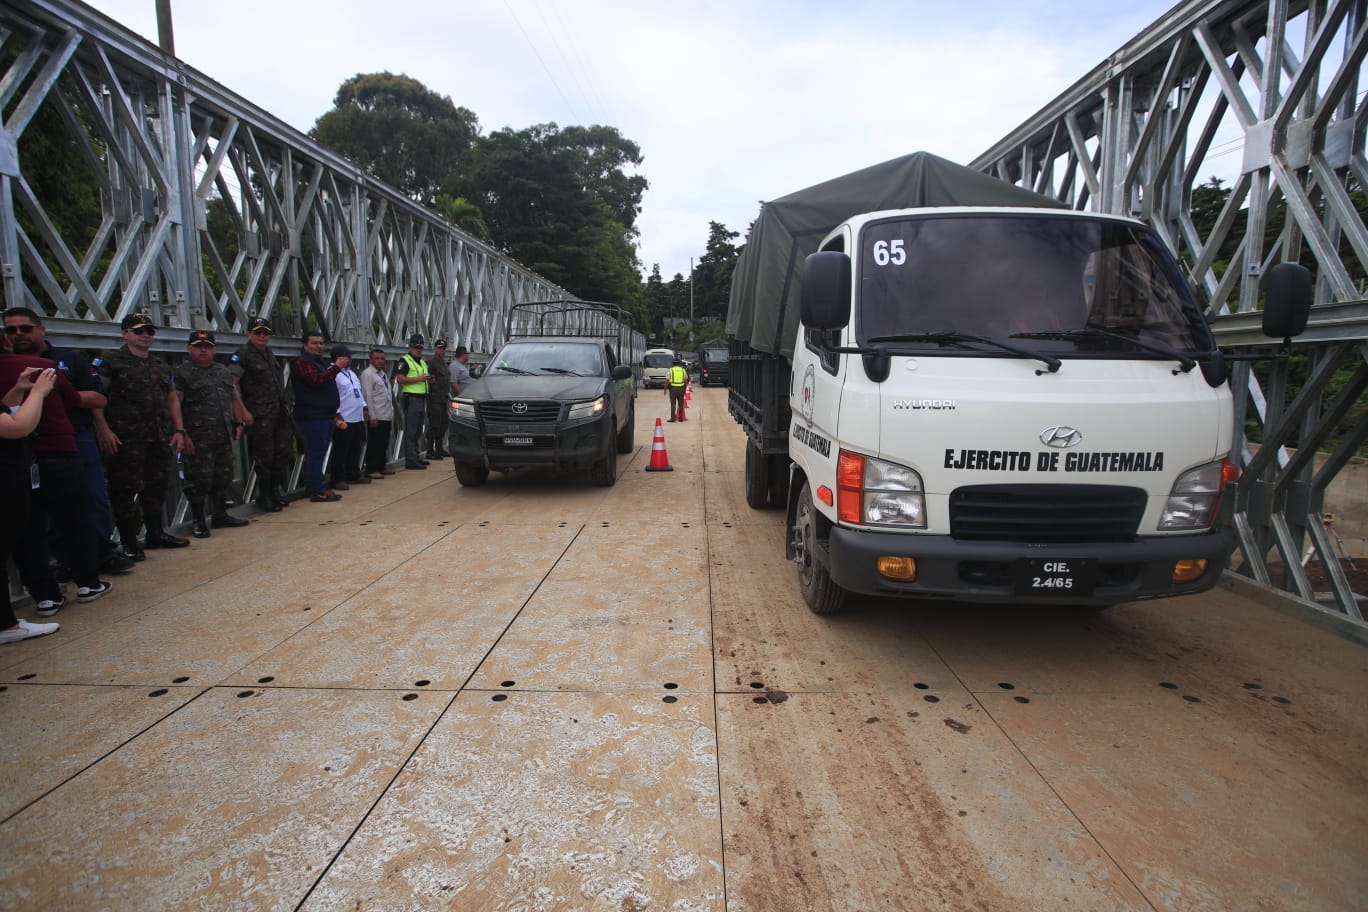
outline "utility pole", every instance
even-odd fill
[[[694,340],[694,260],[691,256],[690,261],[689,294],[690,298],[688,339],[690,347],[692,353]]]

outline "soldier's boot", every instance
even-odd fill
[[[145,540],[143,545],[144,549],[165,548],[179,548],[188,546],[190,543],[188,539],[182,538],[165,531],[162,526],[160,517],[153,518],[148,515],[151,511],[144,510],[144,521],[146,528]]]
[[[138,539],[138,530],[136,526],[128,524],[120,524],[118,528],[121,545],[122,554],[134,562],[144,561],[146,555]]]
[[[277,512],[289,506],[283,480],[276,480],[272,490]]]
[[[190,508],[193,516],[192,529],[192,535],[196,538],[201,539],[211,537],[211,532],[205,514],[203,503],[198,504],[192,504]]]
[[[278,512],[283,508],[283,504],[279,503],[275,490],[273,476],[258,472],[258,489],[257,506],[264,512]]]
[[[212,523],[214,528],[229,528],[246,526],[250,524],[249,519],[235,517],[228,513],[227,505],[224,498],[216,497],[212,499],[214,505],[212,515]]]

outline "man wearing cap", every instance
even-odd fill
[[[459,395],[461,391],[473,381],[468,365],[469,355],[468,349],[463,345],[458,345],[454,354],[454,359],[450,366],[451,379],[450,386],[453,395]]]
[[[451,375],[446,361],[447,341],[439,338],[434,344],[434,355],[426,361],[429,377],[426,416],[426,432],[428,440],[428,454],[433,458],[445,458],[448,454],[444,447],[449,421],[449,390],[451,386]]]
[[[366,403],[367,426],[366,457],[366,477],[378,480],[395,473],[387,465],[391,427],[394,412],[393,399],[390,382],[385,373],[386,354],[382,348],[372,348],[369,357],[369,365],[361,374],[362,395]]]
[[[338,344],[332,347],[330,354],[333,364],[339,368],[335,381],[339,402],[332,442],[330,473],[330,488],[334,490],[347,490],[353,484],[370,484],[372,480],[361,475],[360,460],[367,424],[367,408],[362,393],[360,380],[351,368],[353,354],[347,346]]]
[[[429,463],[420,454],[430,376],[422,357],[425,340],[421,334],[413,334],[408,340],[408,351],[399,361],[396,371],[395,380],[399,384],[404,438],[405,465],[406,469],[425,469]]]
[[[333,428],[340,427],[338,390],[335,380],[341,369],[337,364],[330,364],[326,358],[322,333],[316,330],[304,332],[302,353],[290,363],[295,397],[294,418],[305,447],[305,482],[310,501],[318,503],[339,501],[342,497],[324,485],[324,457],[329,445]]]
[[[266,318],[256,317],[248,323],[248,342],[232,356],[229,367],[240,392],[250,456],[256,468],[258,505],[262,510],[277,512],[287,506],[284,495],[295,456],[293,425],[280,363],[269,346],[272,330]]]
[[[194,450],[182,455],[180,465],[183,488],[193,517],[192,534],[199,539],[211,535],[205,507],[208,499],[214,528],[248,526],[248,520],[231,516],[227,511],[227,499],[234,473],[232,443],[242,433],[244,410],[228,367],[215,362],[216,342],[213,332],[197,329],[191,333],[187,346],[189,361],[175,370],[173,383],[180,396],[185,425]]]
[[[144,559],[143,549],[187,547],[189,541],[164,531],[164,498],[172,454],[192,451],[193,444],[182,421],[180,405],[167,364],[149,354],[158,329],[145,313],[133,313],[120,320],[124,347],[103,353],[94,364],[105,384],[108,403],[103,412],[103,426],[97,418],[97,440],[107,459],[107,487],[114,517],[125,553],[135,560]],[[137,539],[139,503],[147,534],[141,548]]]

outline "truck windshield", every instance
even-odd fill
[[[728,362],[728,351],[724,349],[706,349],[703,353],[702,358],[705,363],[712,363],[717,364]]]
[[[1176,351],[1209,351],[1215,344],[1170,255],[1149,231],[1134,224],[1043,215],[993,214],[886,220],[869,225],[864,231],[859,266],[860,335],[863,340],[956,331],[1000,340],[1029,339],[1030,349],[1057,355],[1164,357]],[[965,350],[949,348],[933,340],[907,340],[892,348],[963,355]]]
[[[606,374],[598,345],[585,343],[528,341],[510,343],[501,350],[492,363],[493,369],[515,373],[571,373],[588,376]]]

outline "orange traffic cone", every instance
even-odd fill
[[[672,471],[673,469],[669,462],[665,444],[662,419],[657,417],[650,461],[646,471]]]

